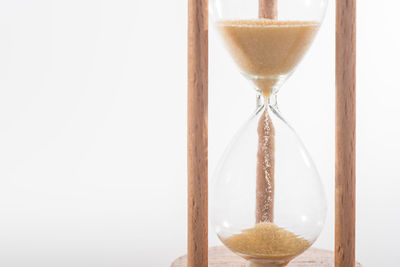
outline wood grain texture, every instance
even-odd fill
[[[263,222],[273,222],[274,208],[274,177],[275,159],[274,155],[275,147],[275,131],[270,117],[266,108],[259,121],[258,126],[258,141],[257,164],[257,168],[256,173],[257,177],[256,184],[256,223]]]
[[[277,0],[259,0],[259,17],[261,18],[276,19],[277,17]]]
[[[208,260],[207,256],[208,252],[208,0],[188,0],[188,267],[206,267]]]
[[[312,248],[311,248],[299,256],[289,263],[288,267],[334,267],[334,253],[330,251]],[[230,251],[226,248],[222,246],[214,247],[209,249],[209,267],[245,267],[247,263],[244,259],[238,256]],[[172,263],[171,267],[187,267],[187,256],[182,256],[176,260]],[[356,267],[362,267],[358,262]]]
[[[275,154],[275,132],[274,127],[268,113],[268,109],[267,108],[259,121],[258,128],[258,148],[257,157],[256,190],[256,223],[263,222],[273,222],[274,210],[274,176]],[[277,0],[259,0],[259,18],[277,19]],[[266,104],[268,100],[266,99]]]
[[[355,149],[356,141],[355,137],[356,123],[356,0],[337,0],[336,3],[336,166],[335,207],[335,267],[351,267],[355,266],[355,203],[356,193],[355,189],[356,175],[356,154]]]

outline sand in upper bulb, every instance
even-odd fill
[[[300,254],[310,247],[311,243],[289,231],[278,226],[272,223],[264,222],[256,224],[253,228],[244,230],[240,233],[221,240],[229,249],[238,254],[244,258],[253,262],[251,266],[268,267],[286,266],[292,259]]]
[[[225,20],[217,22],[217,26],[221,33],[234,60],[242,71],[255,85],[267,98],[274,87],[288,74],[292,71],[302,58],[312,42],[319,27],[319,23],[310,21],[282,21],[266,19],[256,19],[252,20]]]

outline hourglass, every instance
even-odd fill
[[[255,267],[302,266],[312,267],[323,266],[347,267],[362,266],[355,262],[355,4],[356,0],[336,0],[336,116],[335,253],[310,247],[319,235],[325,219],[325,198],[318,173],[310,156],[294,130],[283,117],[278,108],[277,99],[278,91],[294,71],[311,44],[318,30],[326,9],[326,0],[211,0],[210,5],[214,21],[231,56],[241,72],[255,90],[257,97],[257,107],[254,113],[238,132],[224,153],[214,174],[213,194],[210,201],[212,225],[225,247],[220,246],[208,248],[208,130],[207,125],[208,87],[208,15],[207,0],[188,0],[189,13],[188,50],[188,253],[174,261],[172,267],[201,267],[246,266]]]
[[[211,4],[215,23],[230,54],[242,73],[250,82],[257,94],[257,107],[255,112],[239,131],[226,150],[214,174],[215,190],[211,202],[213,207],[211,217],[216,231],[221,241],[233,252],[248,260],[251,266],[285,266],[291,260],[309,248],[318,236],[324,223],[326,208],[325,197],[318,173],[308,152],[295,131],[284,118],[278,108],[277,99],[278,92],[288,77],[292,74],[313,41],[325,12],[327,0],[279,0],[272,9],[257,0],[213,0]]]

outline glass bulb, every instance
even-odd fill
[[[214,175],[215,185],[211,198],[212,218],[218,237],[229,249],[249,261],[249,266],[260,267],[274,267],[287,265],[289,261],[303,252],[313,244],[322,230],[326,214],[326,203],[323,188],[316,168],[308,152],[294,130],[280,114],[277,104],[277,93],[284,82],[293,72],[313,41],[325,12],[327,1],[323,0],[253,0],[213,0],[211,8],[218,28],[229,52],[242,73],[251,83],[256,90],[258,103],[256,111],[238,132],[226,150],[218,165]]]
[[[247,259],[263,263],[287,264],[293,258],[308,249],[317,238],[323,226],[326,213],[326,200],[320,178],[313,162],[306,149],[294,130],[282,117],[276,105],[276,95],[270,95],[268,106],[262,101],[254,114],[242,127],[229,145],[219,163],[214,175],[215,182],[212,204],[213,208],[212,217],[216,232],[223,243],[234,252]],[[282,266],[280,265],[264,265],[268,266]]]

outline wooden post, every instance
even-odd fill
[[[188,0],[188,110],[188,218],[188,267],[206,267],[208,264],[208,0]]]
[[[256,223],[263,222],[273,222],[274,206],[274,169],[275,161],[274,157],[275,145],[275,130],[267,110],[266,110],[259,120],[258,129],[258,141],[256,185]],[[259,18],[277,19],[277,0],[259,0]]]
[[[274,210],[274,173],[275,159],[274,155],[275,147],[275,130],[267,110],[266,109],[260,118],[258,125],[258,141],[257,164],[256,196],[256,223],[265,222],[273,222]]]
[[[336,3],[336,169],[335,202],[335,267],[351,267],[355,266],[355,183],[356,167],[355,163],[356,157],[355,147],[356,103],[356,5],[356,0],[337,0]]]
[[[259,17],[262,18],[276,19],[277,17],[277,0],[259,0]]]

